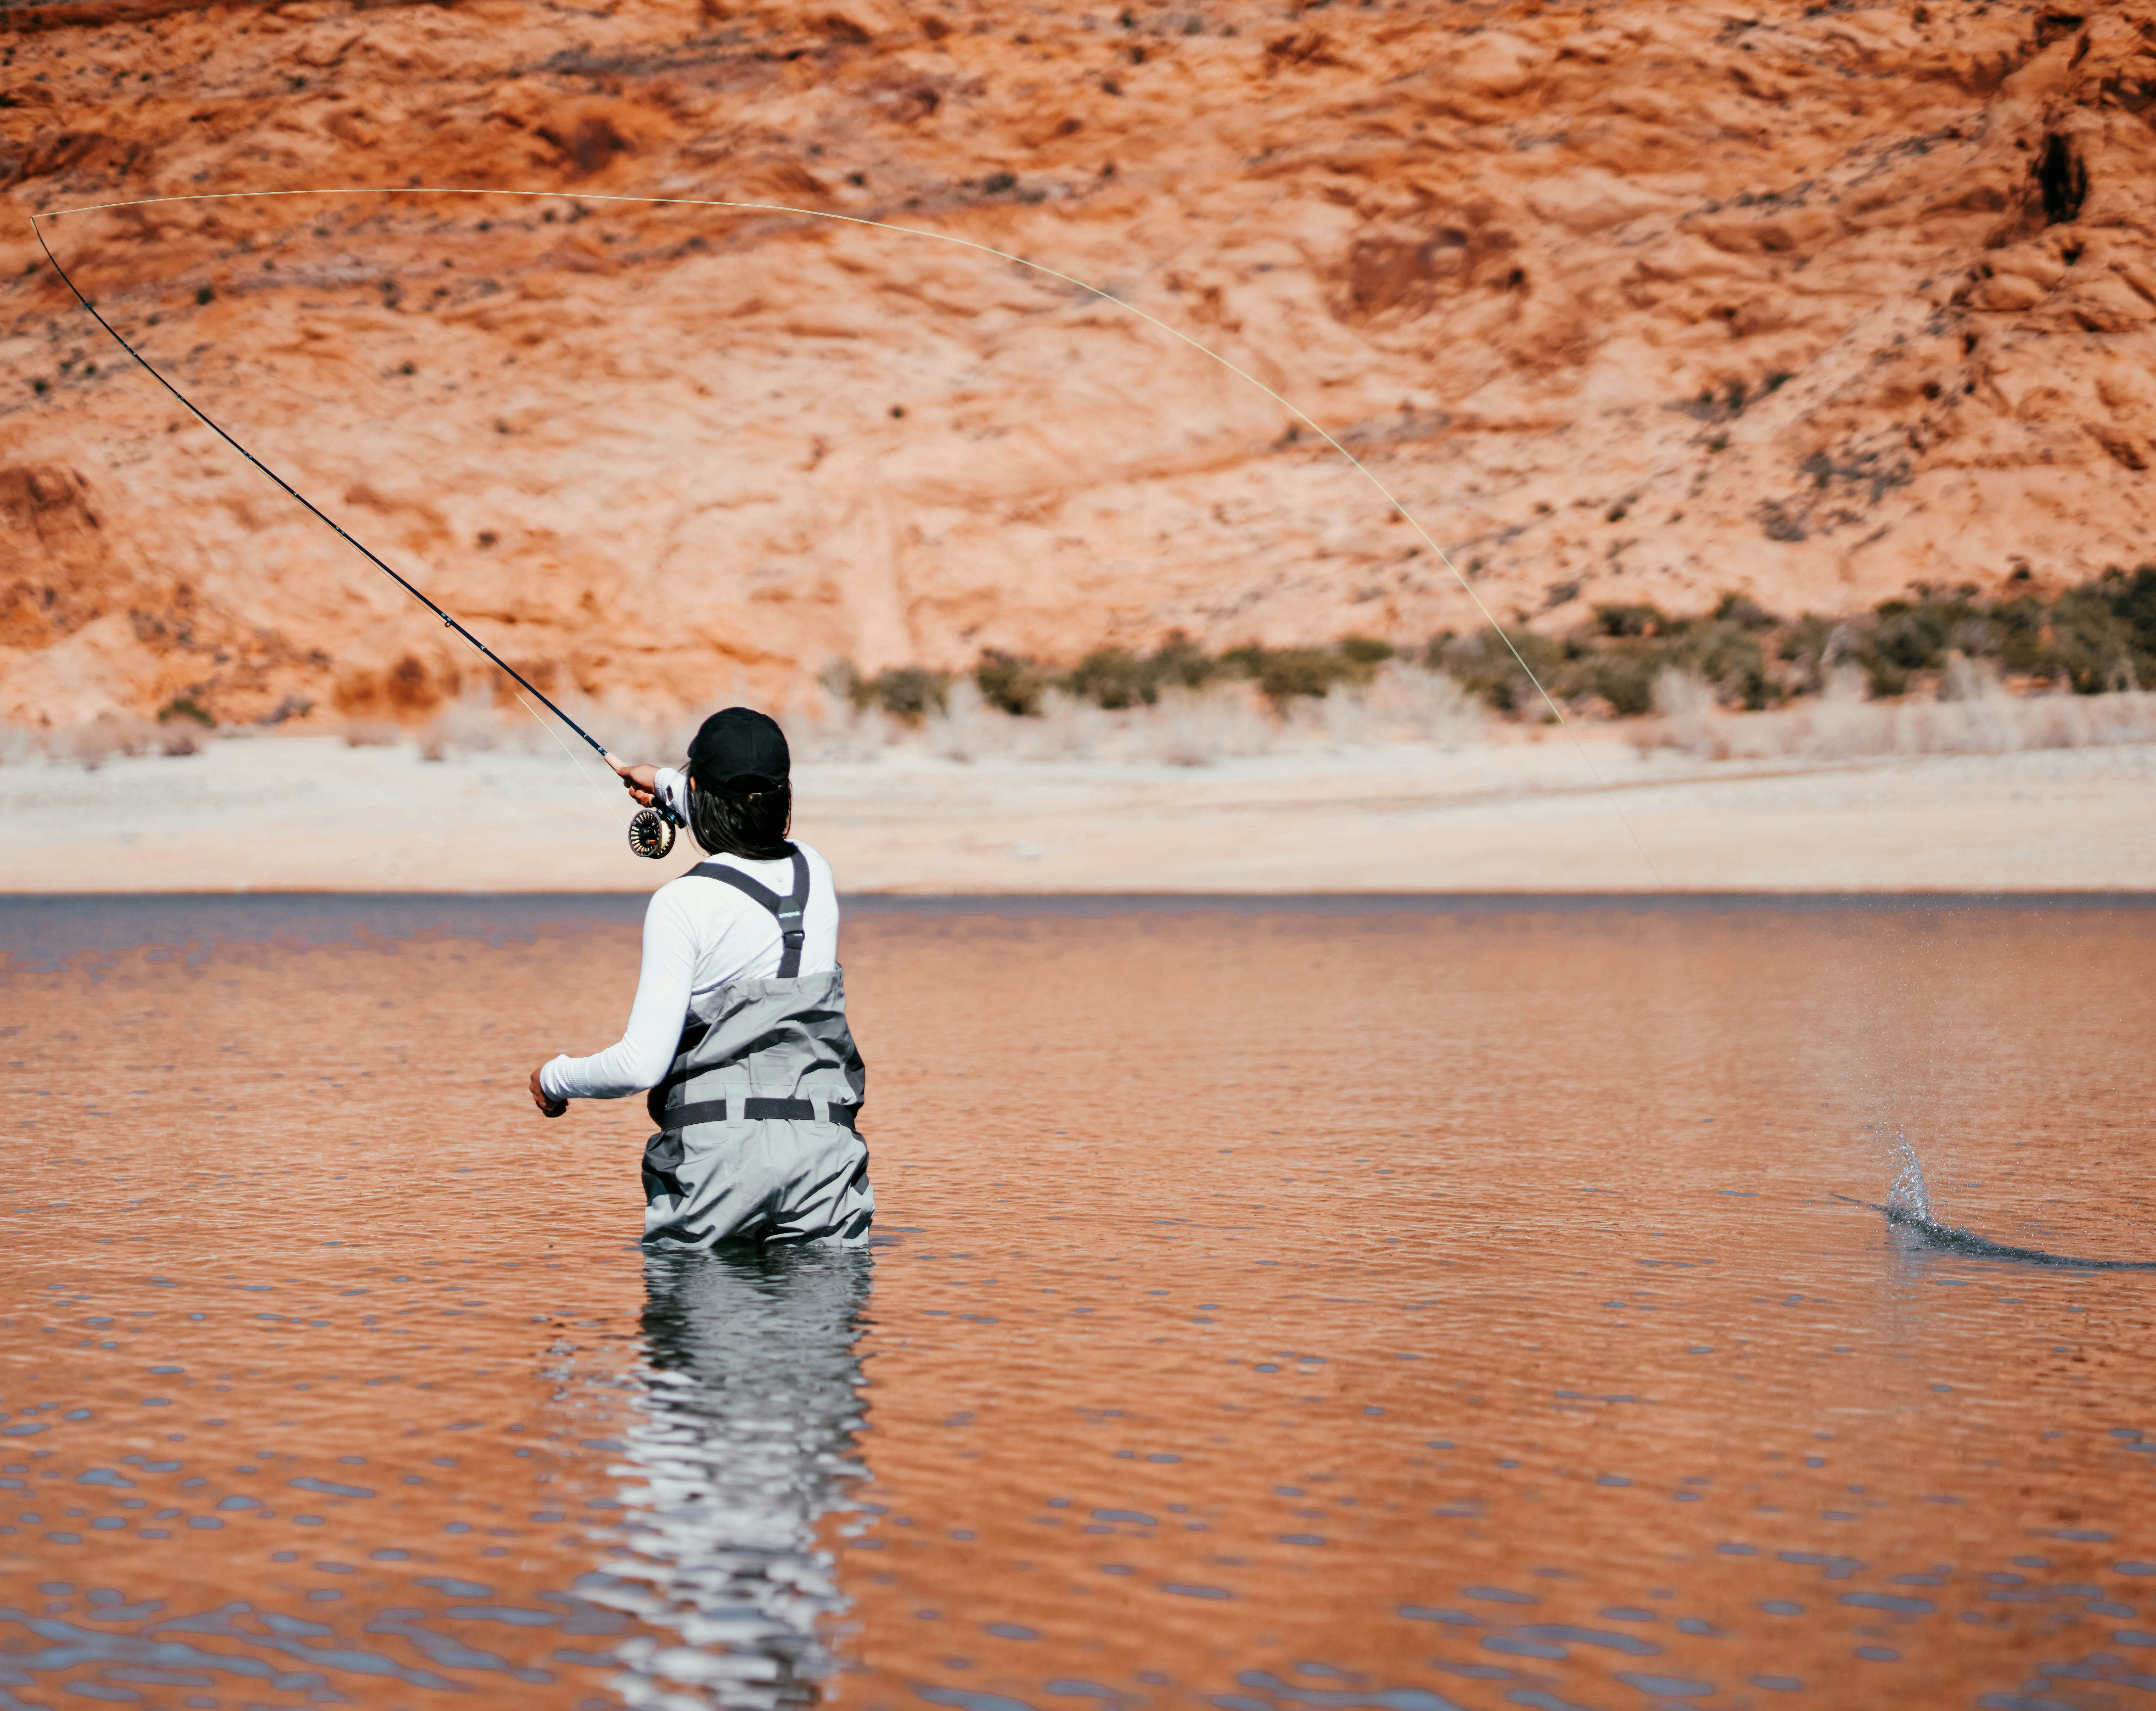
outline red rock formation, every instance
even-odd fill
[[[1262,391],[1120,306],[975,249],[798,215],[603,201],[665,195],[782,203],[893,222],[1032,258],[1187,332],[1326,425],[1401,497],[1496,611],[1565,622],[1604,599],[1696,608],[1733,588],[1774,609],[1849,609],[1919,581],[2064,583],[2150,552],[2142,480],[2156,434],[2155,7],[2107,3],[2074,15],[1969,3],[1770,8],[1751,18],[1671,5],[1135,3],[1121,13],[1024,0],[824,0],[812,7],[687,4],[193,7],[95,0],[0,11],[0,177],[15,213],[136,197],[329,188],[332,193],[74,213],[45,229],[76,280],[179,388],[323,507],[550,686],[670,702],[802,683],[830,657],[962,665],[985,645],[1056,657],[1181,626],[1212,645],[1377,632],[1405,641],[1475,619],[1466,594],[1372,486]],[[475,662],[412,602],[196,424],[72,306],[22,219],[4,232],[0,362],[0,717],[57,722],[188,694],[228,718],[260,717],[295,695],[349,711],[419,714],[472,677]],[[544,199],[333,192],[415,184],[546,190]]]

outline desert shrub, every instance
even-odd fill
[[[853,695],[855,706],[875,706],[909,724],[917,724],[932,712],[943,711],[951,681],[950,674],[918,666],[889,667],[859,684]]]
[[[1868,621],[1846,626],[1847,652],[1863,669],[1874,695],[1904,694],[1920,675],[1943,672],[1952,655],[1995,661],[2007,671],[2060,681],[2082,694],[2095,694],[2130,687],[2156,673],[2156,567],[2144,567],[2131,574],[2115,569],[2049,602],[2030,593],[1997,601],[1985,600],[1973,584],[1949,591],[1919,588],[1912,597],[1881,602]],[[1807,618],[1796,627],[1800,632],[1823,621]],[[1792,657],[1787,638],[1783,657]]]
[[[1392,645],[1376,639],[1353,635],[1329,646],[1269,648],[1254,644],[1228,650],[1219,656],[1215,669],[1221,674],[1254,681],[1276,710],[1299,698],[1324,698],[1337,686],[1364,686],[1373,680],[1379,665],[1396,655]]]
[[[1522,628],[1498,632],[1487,627],[1465,637],[1445,632],[1430,644],[1427,663],[1451,675],[1496,712],[1518,712],[1540,701],[1527,673],[1548,686],[1568,655],[1566,645]]]
[[[2034,596],[2025,595],[1995,606],[1989,617],[1998,635],[1997,656],[2006,670],[2022,675],[2041,675],[2048,667],[2050,655],[2048,611],[2043,603]]]
[[[2025,677],[2048,678],[2087,695],[2122,690],[2156,678],[2156,565],[2130,573],[2117,570],[2048,601],[2033,593],[2015,592],[2005,599],[1987,599],[1973,583],[1950,589],[1918,587],[1910,596],[1881,602],[1870,614],[1838,621],[1810,614],[1775,629],[1770,660],[1739,664],[1736,675],[1748,685],[1747,705],[1770,706],[1788,695],[1820,692],[1830,670],[1845,661],[1861,669],[1871,694],[1886,698],[1907,694],[1922,680],[1940,678],[1957,656]],[[1751,619],[1724,601],[1721,619],[1752,627]],[[1727,687],[1732,679],[1707,663],[1702,673]]]
[[[1805,614],[1782,632],[1774,649],[1775,657],[1786,667],[1779,678],[1787,693],[1815,694],[1823,691],[1828,671],[1837,663],[1849,639],[1844,627],[1815,614]]]
[[[1755,708],[1767,704],[1768,679],[1765,652],[1757,634],[1740,623],[1723,619],[1706,620],[1686,625],[1682,634],[1673,640],[1671,664],[1678,670],[1687,671],[1715,686],[1723,696]]]
[[[1598,604],[1594,609],[1594,627],[1599,634],[1611,638],[1653,636],[1669,628],[1671,620],[1656,606],[1645,603]]]
[[[1149,655],[1139,655],[1122,648],[1105,648],[1088,655],[1058,686],[1071,695],[1110,710],[1156,704],[1164,690],[1199,690],[1221,675],[1256,676],[1255,670],[1239,670],[1233,662],[1244,655],[1261,654],[1263,650],[1243,650],[1215,660],[1179,630],[1175,630]]]
[[[2089,695],[2136,686],[2138,662],[2133,625],[2116,610],[2100,586],[2074,590],[2061,596],[2051,612],[2049,675],[2064,679],[2077,694]]]
[[[1741,622],[1725,618],[1699,619],[1671,619],[1651,607],[1600,608],[1589,634],[1573,638],[1564,660],[1547,681],[1553,694],[1568,700],[1599,696],[1620,716],[1636,716],[1653,709],[1658,681],[1670,673],[1707,685],[1718,697],[1757,708],[1782,698],[1758,636]]]
[[[1966,600],[1938,599],[1927,591],[1917,600],[1894,599],[1882,602],[1876,609],[1877,622],[1860,643],[1856,652],[1875,695],[1891,696],[1904,692],[1912,673],[1942,668],[1958,624],[1970,614]]]
[[[187,720],[206,727],[213,727],[216,722],[215,718],[191,697],[177,696],[170,700],[157,716],[159,723],[163,724],[176,719]]]
[[[1651,712],[1680,681],[1691,701],[1707,695],[1717,706],[1768,710],[1799,696],[1859,706],[1865,693],[1891,699],[1937,681],[1943,701],[1970,701],[1969,672],[1995,683],[2002,673],[2051,680],[2090,696],[2156,682],[2156,565],[2116,571],[2052,599],[2025,591],[2025,577],[1991,599],[1971,584],[1952,589],[1920,588],[1862,614],[1780,619],[1743,594],[1723,595],[1709,616],[1674,616],[1647,601],[1598,604],[1590,621],[1560,638],[1521,627],[1442,634],[1409,660],[1383,639],[1351,635],[1330,644],[1271,648],[1254,643],[1212,655],[1178,630],[1148,654],[1119,645],[1096,649],[1066,672],[1025,656],[985,650],[966,677],[967,708],[953,709],[952,674],[921,666],[891,667],[867,680],[842,660],[820,677],[834,700],[918,725],[932,716],[969,754],[1015,740],[1027,753],[1090,752],[1127,723],[1102,718],[1190,696],[1228,679],[1255,686],[1276,716],[1317,701],[1335,737],[1378,701],[1396,721],[1408,702],[1444,701],[1438,724],[1466,728],[1450,686],[1496,712],[1541,717],[1537,681],[1558,701],[1630,717]],[[1214,703],[1177,702],[1176,722],[1215,734],[1167,748],[1212,752],[1220,732],[1266,720],[1246,691],[1224,690]],[[998,714],[1036,720],[1031,737],[998,733]],[[1425,687],[1403,701],[1409,678]]]
[[[2143,565],[2129,577],[2117,570],[2107,572],[2099,585],[2104,590],[2115,614],[2127,621],[2133,631],[2138,652],[2156,658],[2156,566]]]
[[[1105,709],[1117,710],[1140,704],[1149,704],[1157,698],[1158,690],[1146,670],[1146,662],[1127,650],[1111,647],[1097,650],[1086,656],[1069,676],[1069,691]]]
[[[1712,614],[1716,620],[1736,624],[1747,630],[1763,631],[1781,628],[1781,620],[1748,598],[1734,593],[1724,594]]]
[[[817,680],[819,686],[834,703],[844,703],[860,707],[866,705],[861,692],[862,681],[857,667],[850,659],[838,658],[829,660],[818,674]]]
[[[818,682],[834,701],[843,701],[860,711],[880,710],[911,724],[917,722],[930,712],[942,709],[951,675],[917,665],[886,667],[872,676],[864,676],[851,660],[839,659],[829,662],[819,675]]]
[[[1788,699],[1791,691],[1772,671],[1763,655],[1736,672],[1732,683],[1738,700],[1746,709],[1756,711],[1778,706]]]
[[[1053,684],[1052,675],[1031,659],[990,650],[983,652],[973,674],[974,684],[986,704],[1014,717],[1039,717],[1045,695]]]
[[[1575,669],[1564,674],[1560,687],[1568,699],[1583,695],[1598,696],[1607,701],[1616,715],[1630,717],[1643,714],[1653,709],[1656,681],[1670,668],[1666,649],[1650,644],[1634,643],[1594,653],[1578,661]]]
[[[2015,637],[2019,653],[2035,655],[2035,671],[2066,681],[2077,694],[2095,694],[2131,688],[2156,680],[2156,566],[2143,566],[2130,575],[2113,568],[2095,582],[2062,594],[2050,609],[2046,630],[2033,645],[2025,631]]]
[[[1255,675],[1260,690],[1276,707],[1296,697],[1324,698],[1336,685],[1368,677],[1368,666],[1358,672],[1356,663],[1336,648],[1311,648],[1264,649]]]
[[[1172,687],[1194,690],[1204,687],[1220,674],[1218,663],[1179,629],[1173,630],[1148,660],[1148,668],[1157,685],[1163,689]]]

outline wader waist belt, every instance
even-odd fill
[[[681,1105],[665,1111],[660,1119],[663,1129],[673,1133],[693,1125],[728,1123],[730,1104],[736,1111],[735,1122],[778,1119],[801,1121],[823,1120],[854,1128],[858,1107],[812,1099],[749,1097],[735,1098],[722,1097]]]

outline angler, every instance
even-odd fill
[[[705,720],[690,748],[686,774],[648,766],[619,767],[624,784],[647,807],[657,804],[685,823],[710,859],[656,891],[647,910],[639,979],[624,1036],[590,1057],[557,1056],[531,1072],[531,1098],[545,1116],[560,1117],[572,1098],[616,1098],[643,1092],[657,1132],[644,1147],[645,1246],[680,1250],[738,1243],[865,1245],[875,1210],[866,1146],[856,1129],[865,1092],[865,1066],[847,1025],[843,973],[835,959],[839,914],[830,867],[813,848],[787,838],[791,820],[790,755],[781,728],[763,713],[735,706]]]

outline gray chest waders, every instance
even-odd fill
[[[670,1072],[647,1096],[647,1107],[658,1130],[644,1148],[645,1245],[655,1248],[705,1248],[738,1241],[859,1244],[865,1242],[874,1211],[866,1146],[855,1129],[865,1087],[865,1066],[847,1025],[842,970],[800,975],[810,876],[805,856],[793,851],[793,890],[784,899],[733,867],[706,861],[689,875],[730,885],[771,913],[780,926],[783,951],[776,977],[741,979],[693,996]]]

